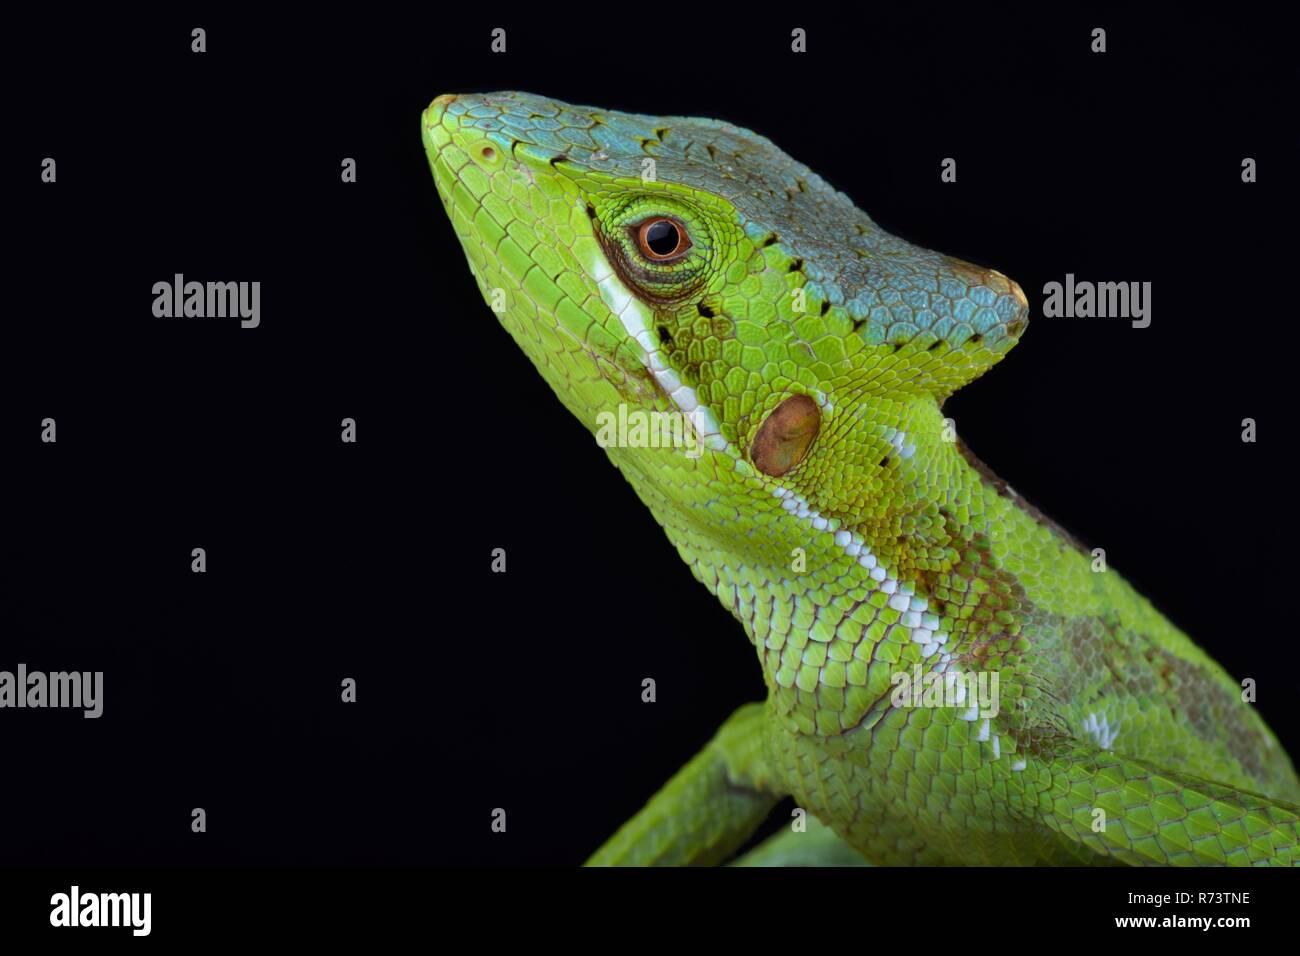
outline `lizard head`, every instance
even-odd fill
[[[903,503],[920,470],[937,466],[942,399],[989,368],[1015,344],[1027,323],[1027,302],[1018,286],[1001,274],[920,248],[881,230],[845,196],[759,135],[718,120],[647,116],[575,106],[524,93],[438,96],[422,116],[423,140],[439,193],[486,301],[571,412],[595,433],[622,410],[634,429],[637,415],[676,414],[689,421],[691,436],[681,447],[638,447],[634,436],[608,451],[678,542],[691,531],[723,536],[739,505],[718,492],[720,480],[775,514],[815,515],[832,530],[853,528]]]

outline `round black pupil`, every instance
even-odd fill
[[[679,243],[679,234],[677,226],[668,221],[661,220],[651,224],[645,231],[645,240],[648,247],[654,254],[661,256],[668,256],[675,252]]]

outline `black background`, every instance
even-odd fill
[[[1299,752],[1291,483],[1286,481],[1295,314],[1295,78],[1286,33],[1247,7],[1215,19],[1187,13],[922,13],[654,9],[539,7],[530,15],[486,5],[413,12],[234,16],[215,7],[143,17],[65,15],[10,24],[5,41],[8,264],[0,368],[6,564],[0,608],[0,668],[104,670],[106,712],[0,711],[0,863],[11,865],[578,864],[704,743],[732,709],[764,692],[742,628],[699,586],[586,430],[570,418],[482,303],[438,200],[419,141],[419,113],[437,93],[522,89],[613,109],[722,117],[763,133],[849,194],[885,228],[919,244],[999,269],[1023,285],[1034,309],[1023,343],[995,370],[948,403],[964,438],[1004,479],[1091,545],[1236,676],[1259,680],[1259,708],[1292,752]],[[1152,282],[1153,325],[1041,318],[1042,286],[1070,272],[1083,280]],[[262,324],[153,318],[151,285],[179,272],[192,279],[262,281]],[[808,29],[808,54],[789,53],[791,27]],[[1108,53],[1089,53],[1092,27],[1108,29]],[[358,420],[358,444],[338,441],[343,416]],[[508,574],[489,573],[493,547],[508,549]],[[58,420],[57,445],[38,441],[43,417]],[[342,678],[358,680],[358,704],[339,702]],[[939,182],[942,158],[958,159],[958,183]],[[1258,419],[1259,443],[1240,442],[1242,418]],[[358,184],[340,183],[342,158],[358,160]],[[492,808],[507,809],[508,834],[489,832]],[[190,573],[191,548],[207,549],[208,573]],[[43,157],[57,159],[58,184],[38,180]],[[208,53],[190,53],[192,27],[207,29]],[[488,51],[494,26],[507,29],[508,53]],[[1259,183],[1240,182],[1244,156],[1258,160]],[[642,678],[657,679],[659,702],[640,703]],[[208,833],[190,832],[191,808],[207,809]]]

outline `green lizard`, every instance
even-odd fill
[[[717,120],[625,114],[508,93],[439,96],[423,114],[422,136],[438,191],[485,299],[567,408],[599,437],[611,419],[688,422],[677,443],[601,442],[696,576],[743,625],[761,663],[768,699],[740,708],[710,743],[591,858],[593,864],[703,864],[727,861],[787,794],[821,822],[773,836],[747,862],[922,864],[1290,864],[1299,861],[1300,783],[1284,750],[1227,674],[1128,585],[1021,500],[958,442],[940,408],[946,397],[993,366],[1024,334],[1029,304],[1019,287],[1002,274],[919,248],[883,231],[847,198],[761,136]]]

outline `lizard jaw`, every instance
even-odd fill
[[[583,266],[596,280],[603,302],[619,320],[630,342],[635,343],[637,354],[644,368],[654,379],[675,409],[689,420],[700,443],[705,447],[722,452],[732,452],[731,445],[722,434],[718,420],[710,407],[700,401],[696,391],[684,382],[668,362],[660,339],[654,328],[652,311],[629,291],[606,260],[602,257],[597,261],[584,262]]]

